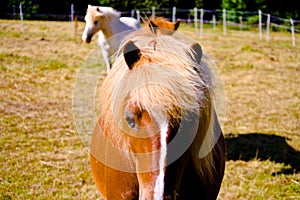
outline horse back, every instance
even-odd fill
[[[123,22],[123,25],[128,27],[130,29],[137,29],[141,27],[139,22],[134,18],[130,17],[122,17],[119,19],[122,24]]]

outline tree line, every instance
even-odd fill
[[[70,13],[70,8],[71,4],[74,4],[76,13],[80,15],[84,15],[88,4],[94,5],[109,6],[121,11],[129,11],[133,9],[146,9],[150,10],[153,6],[157,8],[172,8],[173,6],[184,9],[190,9],[195,7],[210,10],[220,10],[224,8],[227,10],[252,11],[262,10],[262,12],[285,18],[300,19],[300,8],[298,5],[298,0],[225,0],[146,0],[142,1],[134,0],[1,0],[0,13],[0,18],[9,18],[14,13],[19,13],[19,4],[22,4],[23,13],[25,18],[33,18],[36,14],[61,15],[65,15]]]

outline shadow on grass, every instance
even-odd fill
[[[290,139],[281,136],[264,134],[256,133],[250,133],[248,134],[227,134],[225,138],[226,145],[227,149],[227,160],[239,160],[248,161],[254,159],[264,160],[268,160],[273,161],[279,163],[283,163],[290,166],[290,168],[286,168],[276,173],[292,174],[300,171],[300,152],[292,148],[286,141]]]

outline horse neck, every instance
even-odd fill
[[[103,28],[100,30],[106,39],[107,39],[113,36],[113,31],[110,25],[111,24],[106,22],[108,21],[105,21],[102,26],[106,28]]]
[[[101,30],[103,34],[107,39],[112,37],[113,36],[118,33],[117,29],[113,27],[119,27],[121,22],[120,22],[119,18],[112,18],[112,20],[111,21],[107,20],[106,19],[104,24],[103,22],[103,27],[106,27],[102,29]]]

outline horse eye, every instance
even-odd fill
[[[125,118],[128,124],[131,128],[134,128],[135,127],[135,123],[133,119],[131,117],[127,116]]]
[[[98,21],[94,21],[94,25],[97,25]]]

